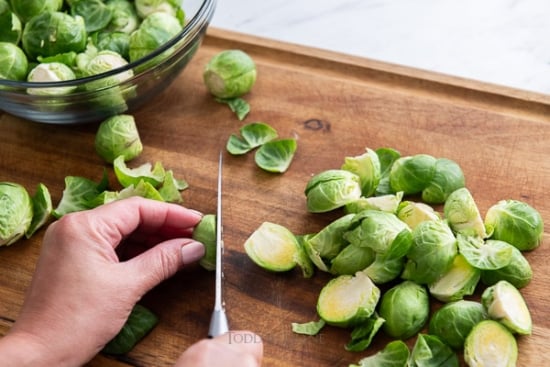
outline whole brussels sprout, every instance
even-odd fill
[[[434,204],[444,203],[449,195],[454,191],[465,186],[465,178],[462,170],[456,162],[446,158],[438,158],[435,164],[435,171],[432,179],[422,192],[422,200],[427,203]]]
[[[69,66],[59,62],[53,62],[49,63],[41,63],[34,67],[29,73],[26,79],[31,82],[55,82],[68,80],[72,80],[76,78],[75,74]],[[66,87],[31,88],[26,89],[29,94],[40,95],[64,95],[73,91],[77,87],[73,86],[68,86]]]
[[[182,26],[178,19],[167,13],[161,12],[157,12],[151,14],[144,19],[137,30],[130,34],[129,49],[129,58],[131,62],[138,60],[154,51],[178,34],[181,30]]]
[[[15,44],[7,42],[0,42],[0,79],[14,80],[19,81],[25,80],[27,74],[28,64],[27,58],[24,52],[18,47]]]
[[[335,169],[322,172],[312,177],[308,182],[305,189],[308,210],[313,213],[327,212],[343,206],[361,197],[361,188],[359,176],[351,172],[344,170],[333,170]]]
[[[367,148],[365,153],[361,155],[353,157],[345,157],[345,161],[341,168],[341,169],[349,171],[359,175],[362,189],[362,196],[368,197],[374,194],[380,180],[381,174],[381,168],[379,158],[375,151]]]
[[[140,20],[139,21],[138,15],[133,3],[127,0],[109,0],[105,2],[107,6],[111,11],[112,15],[111,21],[107,27],[108,30],[114,32],[120,32],[128,34],[128,35],[138,28]]]
[[[72,17],[72,16],[62,12],[53,12],[50,11],[41,13],[33,18],[25,25],[22,36],[22,43],[23,47],[30,59],[36,59],[38,56],[47,57],[70,52],[80,52],[85,49],[87,40],[87,33],[85,27],[84,19],[79,16]]]
[[[163,12],[175,16],[180,19],[183,17],[182,10],[180,6],[180,2],[177,0],[135,0],[135,7],[139,16],[142,18],[145,18],[150,15],[156,12]]]
[[[32,17],[47,12],[52,12],[61,10],[63,4],[63,0],[11,0],[11,5],[12,9],[23,23],[26,23],[30,21]]]
[[[106,162],[111,163],[119,156],[123,156],[125,162],[135,158],[141,154],[143,147],[135,121],[134,116],[124,114],[113,116],[103,121],[100,125],[96,134],[95,141],[95,147],[97,152]]]
[[[249,92],[255,83],[257,73],[255,63],[248,54],[241,50],[225,50],[212,57],[205,67],[203,74],[203,79],[206,86],[210,93],[216,97],[226,99],[240,97]]]
[[[501,280],[506,280],[517,288],[519,289],[524,287],[529,284],[533,276],[533,272],[529,262],[517,248],[513,247],[511,259],[508,265],[498,269],[492,270],[481,270],[481,280],[485,285],[490,286]]]
[[[0,182],[0,246],[6,246],[14,243],[24,235],[30,227],[33,216],[33,205],[32,200],[26,189],[19,184],[7,182]]]
[[[512,333],[516,333],[522,335],[529,335],[532,331],[532,321],[529,309],[521,293],[511,284],[506,281],[499,281],[494,285],[487,288],[482,294],[481,301],[491,319],[498,321],[507,327]]]
[[[389,336],[400,339],[407,339],[420,331],[427,321],[429,316],[429,298],[428,293],[424,287],[412,281],[404,281],[385,292],[381,298],[378,311],[380,316],[387,321],[381,327]]]
[[[413,156],[402,157],[396,160],[391,167],[390,176],[389,175],[391,189],[395,192],[403,191],[406,194],[414,194],[419,193],[427,187],[434,177],[436,162],[436,158],[426,154],[418,154]]]
[[[9,42],[17,45],[21,39],[22,29],[22,24],[20,20],[16,14],[11,11],[7,0],[0,0],[0,28],[3,32],[0,32],[0,42]]]
[[[456,353],[437,336],[419,333],[410,355],[407,365],[409,367],[427,367],[434,366],[459,367],[459,361]]]
[[[80,16],[84,19],[86,31],[90,33],[105,29],[112,19],[112,10],[101,0],[72,0],[70,6],[71,15],[76,16]]]
[[[454,349],[459,349],[463,347],[466,338],[474,326],[481,321],[487,319],[487,313],[483,305],[478,302],[466,300],[459,300],[459,301],[448,303],[444,305],[433,314],[429,324],[429,333],[437,336]]]
[[[97,47],[98,51],[108,50],[115,52],[120,55],[125,59],[129,59],[129,41],[130,37],[129,34],[122,32],[104,31],[100,31],[94,33],[91,37],[93,44]]]
[[[485,223],[491,238],[508,242],[522,251],[534,249],[540,245],[544,230],[543,220],[539,212],[528,204],[517,200],[502,200],[490,208],[487,212],[485,218]]]

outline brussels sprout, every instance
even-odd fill
[[[360,247],[350,244],[343,249],[331,262],[330,272],[334,274],[341,275],[346,274],[351,275],[369,266],[374,260],[376,255],[373,250],[367,247]]]
[[[375,192],[376,196],[390,194],[394,192],[391,187],[390,182],[390,176],[391,168],[393,164],[396,160],[400,158],[400,153],[394,149],[390,148],[378,148],[375,152],[379,158],[380,164],[381,173],[380,180]]]
[[[487,288],[482,295],[482,303],[491,319],[498,321],[504,325],[514,333],[522,335],[529,335],[532,331],[532,319],[527,305],[520,292],[511,284],[506,281],[499,281],[494,285]]]
[[[462,349],[466,338],[474,326],[483,320],[487,319],[487,314],[483,305],[478,302],[466,300],[459,300],[459,301],[448,303],[444,305],[433,314],[429,324],[429,333],[437,336],[453,349]]]
[[[418,224],[424,221],[429,220],[437,220],[441,219],[439,214],[430,206],[426,204],[409,201],[403,201],[399,206],[396,213],[397,217],[402,221],[407,224],[410,228],[414,230]]]
[[[283,272],[293,269],[297,264],[298,257],[302,258],[301,254],[303,250],[295,236],[289,230],[282,226],[271,222],[263,222],[249,237],[244,243],[244,247],[247,254],[257,265],[267,270],[278,272]]]
[[[323,288],[320,293],[317,304],[317,311],[319,315],[327,324],[344,327],[354,326],[360,324],[370,318],[374,312],[380,296],[380,289],[363,273],[359,272],[354,275],[341,275],[329,281]]]
[[[107,163],[113,163],[117,157],[122,156],[124,161],[129,161],[140,155],[143,149],[138,130],[133,115],[122,114],[113,116],[105,120],[100,124],[95,137],[95,145],[96,151]]]
[[[457,236],[459,251],[471,265],[482,270],[493,270],[502,268],[506,266],[511,262],[513,246],[503,241],[493,240],[484,241],[478,237],[466,236],[460,234]]]
[[[33,216],[33,203],[31,198],[26,189],[22,186],[18,184],[9,182],[0,182],[0,246],[4,246],[11,245],[22,237],[30,228]]]
[[[10,10],[10,7],[7,0],[0,0],[0,28],[2,31],[0,34],[0,42],[8,42],[17,45],[21,39],[22,31],[22,24],[18,16]]]
[[[408,367],[459,367],[459,361],[457,356],[452,349],[448,346],[439,338],[437,336],[424,334],[419,334],[411,353],[408,363]]]
[[[129,57],[131,62],[138,60],[154,51],[178,34],[182,30],[182,26],[179,20],[172,15],[162,12],[156,12],[147,16],[142,22],[137,30],[131,33],[129,45]]]
[[[255,162],[257,166],[268,172],[283,173],[288,169],[293,159],[298,144],[294,138],[287,139],[271,140],[261,145],[255,154]]]
[[[515,367],[517,362],[518,352],[517,343],[515,338],[508,329],[498,322],[491,320],[483,320],[473,327],[470,333],[465,340],[464,359],[467,365],[471,367],[485,367],[490,366]]]
[[[465,186],[465,178],[461,168],[457,163],[449,159],[444,158],[440,158],[436,160],[434,176],[427,186],[422,190],[422,200],[427,203],[434,204],[444,203],[450,194],[454,191]]]
[[[344,234],[344,238],[351,243],[359,247],[368,247],[378,253],[389,254],[393,257],[403,257],[409,250],[412,240],[411,232],[407,225],[401,221],[393,214],[376,210],[364,210],[355,215],[350,226],[351,230]]]
[[[236,155],[244,154],[278,137],[277,131],[269,125],[263,122],[254,122],[245,125],[240,128],[240,137],[234,134],[231,135],[228,140],[226,146],[227,151],[231,154]]]
[[[129,35],[131,33],[138,28],[140,21],[135,7],[133,3],[127,0],[107,0],[105,3],[112,13],[112,17],[107,29],[112,32],[121,32]]]
[[[115,52],[107,50],[97,52],[95,56],[91,57],[82,70],[83,74],[87,76],[100,74],[126,65],[127,61],[119,54]],[[127,71],[119,73],[109,77],[102,78],[98,80],[92,81],[86,84],[86,89],[93,90],[114,86],[132,77],[134,72],[131,70],[127,70]],[[112,96],[109,92],[106,96]]]
[[[157,12],[161,12],[169,14],[178,18],[179,19],[183,19],[184,16],[183,11],[180,6],[180,2],[176,0],[135,0],[135,7],[139,16],[142,18],[145,18],[150,15]]]
[[[389,343],[380,351],[370,356],[364,358],[360,360],[358,365],[351,365],[348,367],[406,367],[410,354],[408,347],[402,340],[397,340]]]
[[[102,51],[106,50],[114,52],[118,54],[125,59],[129,59],[129,41],[130,37],[129,34],[121,32],[105,31],[94,32],[91,37],[93,44],[97,47],[98,51]]]
[[[517,288],[519,289],[524,287],[529,284],[533,276],[533,272],[529,262],[517,248],[512,247],[512,256],[509,264],[501,268],[493,270],[481,270],[481,280],[485,285],[490,286],[501,280],[506,280]]]
[[[28,70],[28,61],[24,52],[18,47],[15,44],[7,42],[0,42],[0,79],[3,79],[19,81],[25,80]]]
[[[449,195],[444,205],[444,215],[453,231],[456,233],[472,236],[478,236],[483,239],[487,237],[485,226],[477,206],[470,192],[467,188],[460,188]]]
[[[404,281],[391,288],[382,295],[378,311],[380,316],[386,321],[382,327],[384,332],[392,337],[405,340],[419,332],[428,320],[429,312],[429,299],[427,291],[423,286],[411,281]]]
[[[429,284],[429,293],[435,298],[443,302],[447,302],[460,300],[466,295],[472,295],[474,292],[480,278],[480,270],[470,265],[462,255],[458,253],[455,257],[449,269],[444,273],[433,283]]]
[[[127,167],[125,163],[124,156],[120,155],[113,162],[114,171],[119,183],[124,187],[128,187],[131,185],[136,185],[142,180],[149,183],[154,187],[159,187],[165,179],[165,170],[163,166],[159,161],[155,163],[154,167],[149,163],[145,163],[138,167],[132,168]]]
[[[404,267],[405,262],[405,258],[401,257],[392,257],[385,254],[377,253],[374,262],[366,268],[363,272],[368,275],[375,284],[384,284],[389,282],[397,278],[401,273]]]
[[[305,323],[292,323],[292,330],[294,333],[313,336],[318,334],[325,325],[327,323],[322,319],[318,321],[313,321]]]
[[[75,74],[69,66],[59,62],[51,62],[49,63],[40,63],[31,70],[27,76],[27,80],[31,82],[55,82],[68,80],[72,80],[76,78]],[[61,95],[65,95],[70,93],[76,89],[76,86],[67,86],[65,87],[32,88],[28,88],[27,91],[29,94],[40,95],[50,95],[54,96]]]
[[[429,284],[434,282],[448,270],[452,263],[457,253],[457,248],[456,239],[445,221],[426,221],[419,223],[412,233],[412,244],[407,255],[408,259],[402,275],[403,278],[415,281],[421,284]]]
[[[112,16],[111,8],[106,5],[102,0],[72,0],[70,6],[71,15],[76,16],[81,16],[84,20],[87,33],[90,33],[104,29],[111,22]]]
[[[361,197],[360,177],[351,172],[343,170],[337,170],[333,169],[322,172],[312,177],[308,182],[305,189],[305,193],[307,201],[307,210],[313,213],[327,212],[341,207]]]
[[[33,211],[33,215],[31,223],[25,234],[26,238],[29,238],[48,221],[52,212],[53,208],[51,197],[50,193],[48,189],[44,184],[40,183],[37,188],[36,192],[32,197]]]
[[[435,170],[436,160],[434,157],[426,154],[419,154],[412,156],[402,157],[396,160],[392,165],[389,178],[390,178],[390,186],[394,192],[403,191],[405,195],[419,193],[426,188],[433,178]]]
[[[491,207],[487,212],[485,218],[485,224],[487,227],[491,238],[508,242],[522,251],[527,250],[531,250],[539,246],[543,237],[544,229],[542,217],[538,211],[526,203],[515,200],[503,200]]]
[[[358,175],[360,179],[362,191],[362,196],[368,197],[374,194],[380,180],[381,172],[380,162],[376,152],[366,147],[366,152],[361,155],[353,157],[345,157],[345,161],[341,168],[341,169],[350,171]]]
[[[226,99],[240,97],[250,92],[256,80],[256,65],[250,56],[242,50],[225,50],[212,57],[203,70],[203,80],[209,92],[216,97]]]
[[[376,311],[372,316],[363,323],[359,325],[355,326],[351,333],[351,341],[344,346],[347,351],[352,351],[357,352],[362,351],[369,347],[374,337],[382,326],[384,324],[385,320],[377,315]]]
[[[215,270],[216,266],[216,227],[216,215],[212,214],[206,214],[196,226],[193,232],[192,238],[204,244],[205,250],[205,254],[198,263],[205,269],[210,271]]]
[[[58,11],[62,9],[63,4],[63,0],[10,0],[12,9],[23,23],[29,22],[34,16],[42,14],[46,12]]]
[[[389,194],[378,196],[366,197],[362,197],[349,203],[345,205],[345,209],[346,213],[358,213],[363,210],[370,209],[379,210],[391,213],[396,213],[399,206],[401,202],[403,196],[403,192],[399,192],[395,194]]]
[[[85,49],[87,40],[87,34],[83,18],[79,16],[72,17],[72,16],[62,12],[55,12],[47,11],[39,14],[31,19],[25,25],[22,36],[22,45],[27,54],[30,59],[35,59],[39,56],[47,57],[69,52],[80,52]]]
[[[158,322],[158,317],[151,311],[143,306],[136,304],[131,311],[129,316],[122,328],[116,336],[104,346],[103,351],[104,353],[116,355],[127,353],[155,327]]]

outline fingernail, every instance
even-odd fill
[[[199,261],[203,257],[205,253],[205,249],[202,243],[195,241],[193,241],[188,243],[181,248],[182,257],[184,265],[185,265]]]

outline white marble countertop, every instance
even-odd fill
[[[550,2],[546,0],[331,0],[218,0],[217,8],[211,25],[215,27],[292,43],[336,51],[382,61],[545,94],[550,94]]]

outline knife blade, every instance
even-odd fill
[[[211,338],[227,333],[229,329],[228,323],[225,311],[225,304],[223,300],[222,288],[223,272],[223,251],[224,247],[223,242],[222,205],[222,175],[223,155],[220,151],[218,169],[217,196],[216,229],[216,257],[215,280],[215,299],[214,308],[211,317],[208,335]]]

